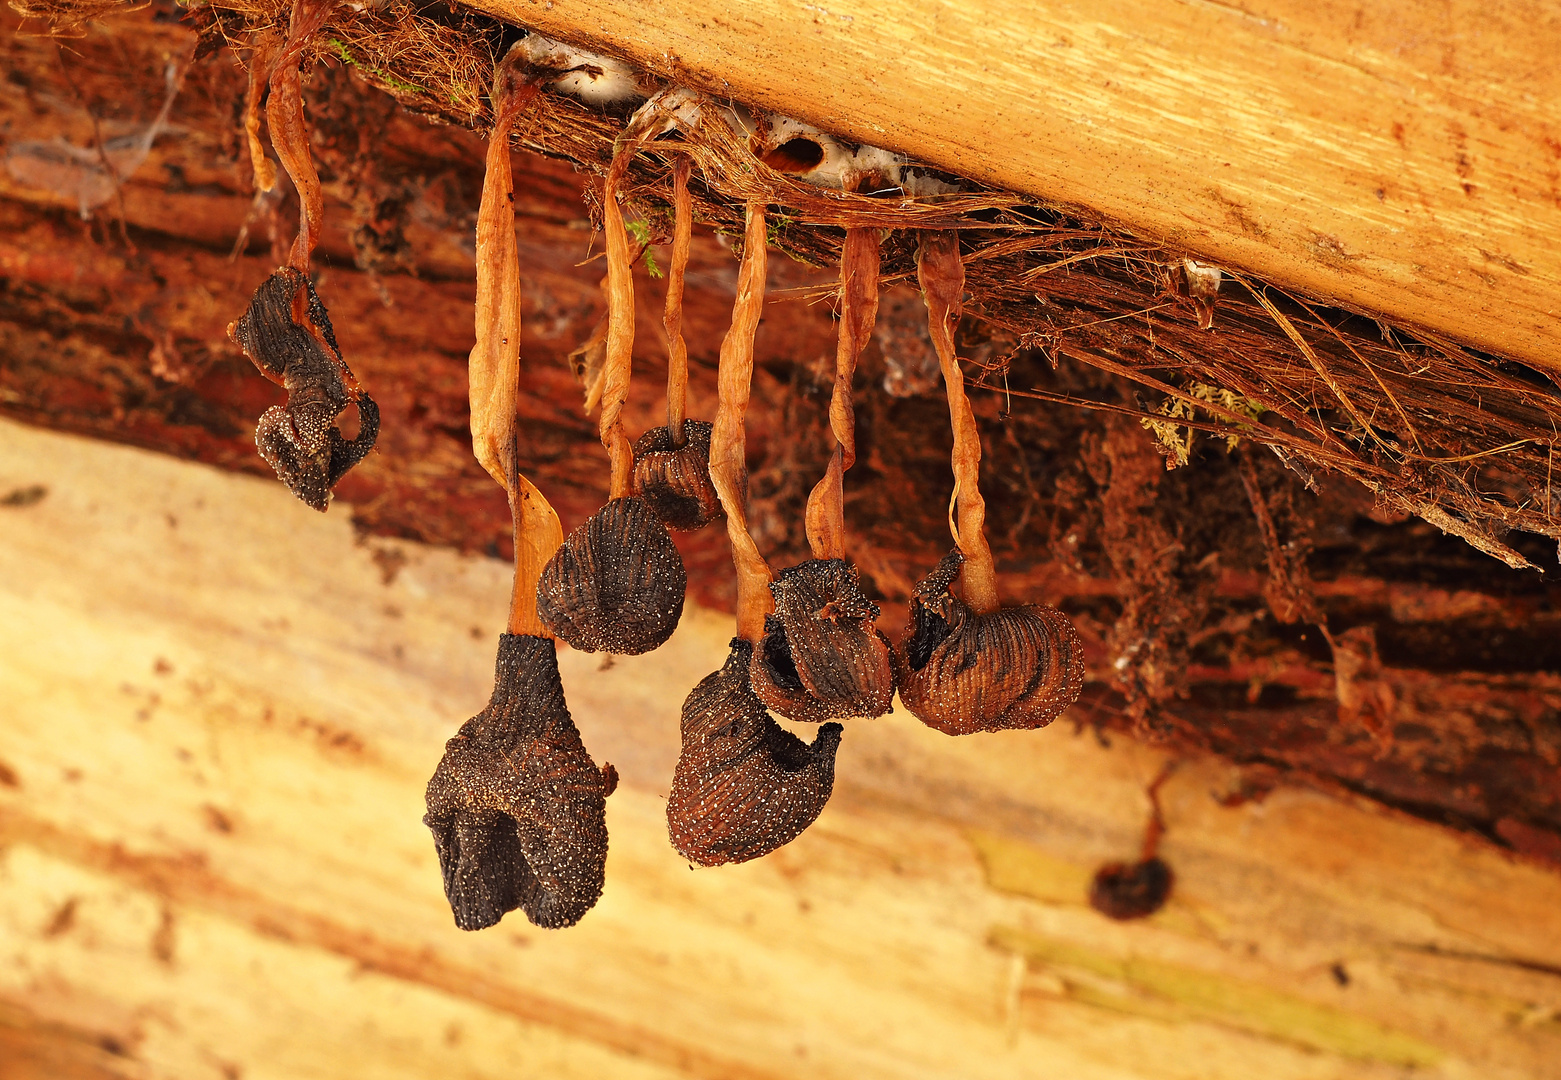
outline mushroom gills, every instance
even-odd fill
[[[856,568],[843,559],[814,559],[782,571],[770,587],[776,612],[765,617],[765,635],[753,653],[751,676],[753,690],[764,704],[794,721],[814,723],[853,717],[875,717],[890,711],[894,685],[890,645],[874,624],[880,609],[863,594]]]
[[[681,617],[687,581],[682,560],[668,533],[642,497],[626,495],[610,501],[571,533],[543,569],[537,585],[538,612],[547,630],[580,651],[635,655],[656,649],[670,637]]]
[[[326,510],[335,484],[375,446],[381,420],[375,401],[360,389],[342,357],[326,310],[306,274],[292,267],[279,268],[257,289],[245,314],[229,327],[229,336],[264,375],[288,391],[287,404],[268,408],[257,423],[256,450],[298,498],[313,509]],[[347,440],[336,425],[337,417],[356,403],[359,420],[358,434]]]
[[[451,740],[427,788],[425,823],[433,834],[447,896],[458,928],[473,931],[497,924],[507,911],[520,908],[534,924],[549,929],[573,925],[594,905],[602,892],[607,846],[604,803],[616,777],[610,766],[599,770],[586,751],[565,702],[551,639],[506,633],[499,640],[494,691],[488,707],[465,723]]]
[[[684,443],[676,446],[670,428],[663,426],[647,430],[633,445],[635,463],[634,487],[664,526],[682,531],[696,531],[722,515],[719,500],[709,474],[709,455],[712,424],[691,419],[683,421]]]
[[[746,861],[768,854],[794,839],[816,820],[832,792],[835,759],[842,732],[840,724],[823,724],[810,745],[776,723],[749,684],[752,643],[736,637],[723,667],[700,682],[684,702],[681,719],[682,748],[667,805],[668,834],[675,849],[692,862],[707,866]]]
[[[1070,620],[1060,611],[1040,604],[1001,609],[977,615],[950,591],[965,558],[955,549],[914,590],[906,636],[895,658],[902,702],[923,722],[950,735],[999,730],[1039,728],[1051,722],[1080,696],[1084,678],[1082,643]]]

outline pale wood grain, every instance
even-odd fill
[[[1112,924],[1083,903],[1092,868],[1136,851],[1157,755],[1127,743],[1105,748],[1064,721],[1044,731],[949,739],[899,713],[846,730],[835,800],[801,839],[757,863],[692,873],[667,844],[664,815],[681,695],[724,658],[730,617],[695,610],[658,653],[614,662],[565,650],[559,659],[571,706],[593,755],[617,764],[625,783],[607,803],[611,845],[603,902],[571,931],[539,932],[514,915],[478,935],[454,930],[422,814],[422,786],[453,729],[485,701],[509,583],[505,564],[390,541],[357,542],[343,514],[314,515],[276,484],[0,422],[0,493],[43,483],[46,497],[0,514],[0,1020],[38,1045],[120,1047],[81,1066],[82,1074],[154,1077],[982,1077],[1396,1077],[1561,1077],[1561,879],[1430,826],[1293,790],[1232,810],[1212,799],[1231,779],[1219,763],[1187,763],[1163,789],[1177,892],[1167,909],[1141,924]]]
[[[476,0],[472,5],[538,30],[616,52],[656,72],[907,154],[973,178],[1085,209],[1188,252],[1303,292],[1553,370],[1561,366],[1561,117],[1561,9],[1542,0],[1399,0],[1370,4],[1340,0],[963,2],[948,0],[738,0],[713,7],[701,0]]]

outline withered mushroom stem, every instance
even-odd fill
[[[681,330],[685,275],[690,253],[692,228],[692,206],[689,184],[692,162],[689,157],[680,155],[674,165],[673,180],[674,232],[663,323],[668,340],[669,352],[667,395],[667,423],[673,447],[682,447],[686,440],[683,423],[686,413],[688,368],[687,349]]]
[[[746,641],[757,642],[763,638],[765,617],[774,609],[769,585],[773,575],[749,532],[746,517],[747,480],[745,452],[745,419],[751,388],[754,338],[764,303],[767,262],[767,227],[764,203],[754,200],[747,202],[745,236],[731,326],[721,345],[718,370],[718,407],[711,437],[709,459],[711,480],[726,515],[728,533],[737,574],[737,634]]]
[[[509,136],[515,118],[537,95],[538,84],[523,75],[516,62],[519,55],[513,48],[496,68],[492,99],[495,121],[490,134],[476,236],[477,292],[475,311],[476,342],[469,356],[469,392],[474,453],[480,463],[507,491],[512,512],[515,556],[515,574],[508,624],[510,634],[548,637],[537,613],[536,587],[542,568],[563,541],[560,519],[539,491],[519,473],[516,437],[516,412],[521,324],[519,262],[515,235]]]
[[[955,481],[950,510],[950,530],[965,560],[961,569],[964,602],[975,614],[988,614],[999,608],[994,561],[984,533],[985,504],[979,488],[980,437],[954,349],[953,332],[961,317],[964,276],[957,230],[921,231],[917,256],[918,276],[928,311],[930,335],[939,358],[946,389],[953,433],[952,469]]]
[[[317,245],[323,221],[323,197],[319,179],[312,160],[308,130],[304,115],[299,62],[305,49],[336,6],[336,0],[295,0],[286,41],[274,60],[271,70],[267,117],[273,147],[297,190],[300,202],[299,232],[290,251],[289,265],[308,275],[312,252]]]
[[[266,155],[260,138],[261,114],[261,100],[271,75],[277,52],[281,45],[281,38],[274,30],[266,29],[252,33],[250,39],[248,81],[244,111],[244,126],[255,186],[258,191],[269,192],[274,189],[277,180],[275,166]]]
[[[635,327],[634,291],[627,233],[617,199],[618,187],[636,144],[631,139],[616,154],[604,183],[603,212],[607,261],[608,327],[599,423],[600,438],[609,455],[611,466],[610,500],[631,494],[633,461],[631,444],[623,430],[622,411],[629,388]]]
[[[845,555],[845,531],[843,505],[843,475],[855,462],[852,385],[857,359],[872,334],[878,303],[880,261],[878,231],[874,229],[847,228],[841,261],[841,306],[835,377],[830,408],[830,423],[836,445],[825,474],[809,495],[805,515],[806,532],[815,559],[843,559]]]

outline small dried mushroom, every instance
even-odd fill
[[[300,226],[287,265],[276,270],[257,290],[245,315],[228,327],[228,334],[264,376],[289,391],[286,405],[270,407],[262,416],[256,430],[257,450],[294,494],[312,508],[326,510],[335,483],[373,448],[379,429],[379,411],[345,364],[324,306],[309,279],[311,257],[319,237],[323,215],[323,195],[311,157],[302,101],[299,62],[304,50],[335,6],[333,0],[296,0],[287,39],[275,55],[257,43],[251,64],[270,67],[270,94],[266,109],[272,142],[300,197]],[[348,405],[357,405],[358,432],[349,440],[335,426]],[[267,186],[269,164],[252,144],[258,185]],[[251,86],[251,102],[258,101],[258,92]],[[258,129],[258,113],[250,137]]]
[[[1146,791],[1151,803],[1151,815],[1146,830],[1139,861],[1131,863],[1115,862],[1102,866],[1093,878],[1089,892],[1089,901],[1092,907],[1114,920],[1128,920],[1146,917],[1161,908],[1169,897],[1174,885],[1174,872],[1157,854],[1158,844],[1166,831],[1158,791],[1174,771],[1177,764],[1173,761],[1166,764]]]
[[[820,726],[811,746],[778,725],[749,687],[750,642],[734,637],[725,665],[698,684],[683,704],[681,719],[682,748],[667,805],[669,836],[677,851],[692,862],[707,866],[746,861],[767,854],[795,838],[817,819],[832,791],[835,759],[842,729],[836,722]]]
[[[873,624],[880,611],[862,592],[856,569],[844,559],[843,475],[856,459],[851,388],[857,357],[872,333],[878,298],[879,255],[877,230],[848,228],[842,255],[842,296],[835,379],[829,417],[836,444],[825,475],[811,492],[806,509],[806,530],[815,558],[783,572],[771,585],[776,612],[765,619],[765,634],[753,656],[751,675],[754,692],[770,707],[795,721],[810,722],[881,715],[890,709],[895,686],[888,642]]]
[[[447,895],[458,927],[472,931],[496,924],[505,913],[518,907],[539,927],[556,928],[573,925],[595,904],[603,889],[607,841],[603,803],[616,781],[610,766],[599,771],[586,751],[565,703],[552,640],[537,636],[504,633],[499,641],[494,692],[487,708],[465,723],[449,743],[427,790],[425,823],[433,833]]]
[[[732,325],[722,345],[718,378],[720,398],[711,446],[711,477],[725,511],[738,581],[737,635],[723,668],[704,679],[685,700],[681,723],[682,748],[667,806],[668,832],[673,846],[690,861],[709,866],[758,858],[792,840],[816,820],[832,790],[834,762],[842,728],[834,723],[822,725],[810,746],[783,729],[772,719],[750,686],[751,653],[762,632],[770,601],[770,572],[747,530],[744,428],[753,362],[753,340],[763,303],[766,260],[764,207],[755,201],[747,206],[747,225]]]
[[[448,899],[458,927],[472,931],[493,925],[518,906],[535,925],[551,928],[573,925],[595,904],[603,888],[607,842],[604,801],[617,784],[611,765],[597,769],[585,749],[565,703],[552,640],[548,638],[536,611],[536,582],[540,569],[562,540],[558,517],[538,490],[518,472],[515,399],[519,369],[520,299],[508,138],[516,114],[535,92],[534,82],[520,77],[512,50],[497,68],[493,97],[496,121],[490,136],[486,175],[478,218],[476,340],[469,362],[474,453],[508,492],[514,527],[515,573],[507,632],[499,640],[494,693],[487,708],[467,722],[450,741],[426,791],[426,824],[432,831]]]
[[[642,498],[631,493],[635,455],[623,430],[622,413],[630,382],[635,316],[628,238],[617,199],[618,188],[635,148],[668,122],[660,95],[637,111],[621,140],[604,182],[603,209],[608,269],[608,322],[599,430],[611,462],[610,502],[570,534],[543,572],[538,583],[538,606],[548,630],[579,650],[636,654],[661,646],[676,628],[682,612],[687,573],[665,527]]]
[[[953,330],[959,319],[964,277],[957,232],[922,233],[917,265],[929,316],[930,331],[942,367],[954,434],[953,467],[955,486],[949,521],[958,546],[913,592],[907,634],[894,658],[903,703],[923,722],[950,735],[1047,725],[1078,699],[1084,682],[1083,650],[1076,629],[1061,611],[1041,605],[1000,608],[993,559],[984,535],[984,503],[978,489],[980,442],[953,346]],[[962,578],[963,598],[951,592],[956,578]]]
[[[681,332],[683,292],[692,234],[692,206],[688,185],[691,163],[686,156],[680,156],[674,167],[674,243],[668,277],[664,323],[669,345],[667,426],[646,431],[633,445],[635,463],[634,486],[667,527],[690,532],[703,527],[720,514],[719,500],[709,476],[709,447],[712,424],[686,418],[688,361],[686,345]]]

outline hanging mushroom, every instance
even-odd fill
[[[495,73],[494,116],[478,222],[476,340],[469,362],[474,453],[509,494],[514,529],[515,573],[507,631],[499,640],[494,690],[489,705],[453,736],[427,788],[425,823],[432,831],[448,898],[458,927],[472,931],[493,925],[517,906],[538,926],[554,928],[573,925],[595,904],[603,888],[607,842],[604,801],[617,784],[611,765],[598,769],[585,749],[564,700],[553,643],[537,616],[536,582],[541,566],[563,540],[558,518],[542,494],[518,472],[515,399],[519,367],[520,297],[508,136],[515,117],[536,92],[535,83],[520,76],[512,49]]]
[[[890,710],[894,684],[889,642],[874,626],[880,609],[864,595],[856,568],[846,560],[842,481],[855,458],[851,389],[857,358],[870,337],[877,309],[879,262],[877,230],[848,228],[842,253],[840,326],[830,421],[836,444],[824,477],[811,492],[806,509],[806,532],[815,558],[786,570],[772,584],[776,613],[766,619],[764,637],[752,654],[751,677],[754,691],[765,704],[793,720],[816,723],[838,718],[879,716]]]
[[[1146,917],[1161,908],[1169,897],[1174,885],[1175,875],[1172,869],[1158,854],[1158,846],[1165,832],[1165,824],[1159,797],[1159,790],[1174,772],[1178,763],[1174,759],[1165,764],[1146,792],[1151,804],[1151,811],[1138,862],[1111,862],[1101,867],[1093,877],[1089,891],[1089,905],[1114,920],[1128,920]]]
[[[720,504],[709,476],[711,423],[686,418],[688,367],[687,349],[681,331],[684,284],[691,243],[692,205],[688,186],[692,163],[687,156],[678,156],[673,171],[674,235],[668,278],[664,320],[669,349],[666,426],[649,429],[634,443],[635,487],[660,520],[670,528],[688,531],[700,529],[720,514]]]
[[[299,64],[303,52],[335,6],[335,0],[295,0],[286,41],[274,58],[258,45],[251,63],[271,66],[267,116],[273,146],[300,196],[300,225],[287,265],[276,270],[257,290],[244,316],[228,326],[228,334],[264,376],[288,391],[287,404],[266,409],[256,426],[256,449],[293,493],[309,506],[324,512],[329,503],[333,486],[375,446],[380,420],[378,408],[345,364],[325,308],[310,281],[310,260],[322,227],[324,198],[311,157],[303,106]],[[350,404],[358,408],[358,432],[347,439],[335,425]],[[264,186],[275,176],[262,154],[255,157],[257,184]]]
[[[1080,696],[1084,677],[1082,642],[1066,615],[1046,605],[1000,608],[992,556],[984,535],[984,503],[979,490],[980,440],[953,347],[953,331],[961,315],[964,274],[957,231],[922,232],[918,253],[918,273],[928,311],[931,335],[943,373],[954,436],[952,461],[955,483],[949,523],[958,546],[913,591],[907,635],[895,655],[901,700],[925,724],[951,735],[1014,728],[1035,728],[1047,725]],[[961,597],[951,591],[957,577],[963,586]]]
[[[763,303],[766,263],[766,229],[763,203],[750,202],[732,327],[722,345],[719,367],[719,406],[711,441],[710,475],[726,515],[738,583],[737,632],[723,668],[704,679],[685,700],[681,718],[682,747],[667,805],[668,835],[675,849],[692,862],[711,866],[757,858],[792,840],[815,821],[831,794],[841,726],[832,722],[821,725],[811,746],[779,727],[750,687],[749,674],[755,644],[762,636],[769,603],[770,570],[747,529],[744,423],[753,368],[753,341]]]
[[[635,316],[628,238],[617,199],[618,188],[633,153],[650,132],[664,130],[663,98],[659,94],[632,117],[605,178],[602,202],[607,253],[609,309],[599,431],[612,463],[609,503],[569,535],[545,568],[538,583],[538,605],[545,626],[576,649],[638,655],[658,647],[668,639],[680,620],[686,587],[686,571],[666,529],[644,499],[632,493],[634,457],[621,420],[630,380]]]

